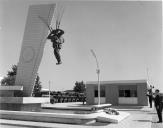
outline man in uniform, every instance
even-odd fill
[[[155,100],[155,105],[157,113],[159,120],[157,123],[162,123],[162,99],[159,93],[159,91],[157,88],[155,91],[155,97],[154,102]]]
[[[150,89],[148,91],[147,95],[149,100],[150,108],[152,108],[152,104],[153,96],[152,88],[154,88],[154,86],[150,85]]]
[[[54,52],[54,54],[58,62],[56,64],[58,65],[62,63],[60,54],[60,50],[62,46],[62,45],[64,42],[64,38],[62,36],[64,33],[64,31],[60,29],[58,29],[54,30],[56,29],[52,30],[50,34],[48,35],[47,39],[50,39],[53,44]]]

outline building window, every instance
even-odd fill
[[[98,97],[98,90],[95,90],[95,91],[94,95],[95,93],[95,97]]]
[[[135,90],[130,90],[131,92],[131,97],[137,97],[137,91]]]
[[[137,91],[135,90],[119,90],[119,97],[137,97]]]
[[[125,97],[131,97],[130,94],[130,90],[125,90]]]
[[[105,90],[103,89],[101,89],[100,93],[100,97],[105,97]],[[98,97],[98,90],[95,89],[94,96],[97,97]]]
[[[124,90],[119,90],[119,97],[124,97],[125,93]]]

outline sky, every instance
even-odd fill
[[[90,51],[90,48],[94,50],[98,59],[100,68],[100,81],[121,80],[128,80],[149,79],[149,83],[160,89],[163,93],[163,54],[162,31],[162,3],[159,1],[84,1],[72,1],[64,1],[65,9],[61,23],[61,27],[65,32],[64,36],[65,42],[61,51],[62,61],[62,65],[56,65],[56,60],[53,54],[53,49],[50,41],[46,41],[43,57],[38,71],[43,88],[48,88],[49,80],[51,85],[51,90],[68,90],[72,89],[76,81],[97,81],[96,66],[96,62]],[[19,59],[21,47],[26,20],[29,5],[36,4],[41,4],[54,3],[57,1],[51,0],[52,1],[46,0],[47,1],[39,0],[0,0],[0,77],[4,77],[13,64],[17,64]],[[52,26],[55,26],[55,18],[52,22]]]

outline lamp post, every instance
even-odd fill
[[[147,84],[151,84],[149,82],[149,72],[148,68],[146,68],[147,78]]]
[[[49,79],[49,99],[51,97],[50,92],[50,85],[51,83]]]
[[[100,71],[99,64],[95,53],[91,48],[91,52],[92,54],[95,58],[97,67],[96,71],[98,79],[98,105],[100,105]]]

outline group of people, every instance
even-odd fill
[[[152,101],[154,101],[155,106],[159,120],[157,123],[162,123],[162,112],[163,106],[162,95],[161,97],[160,92],[157,88],[155,91],[155,93],[153,93],[152,88],[153,90],[154,86],[150,85],[150,89],[148,91],[147,95],[149,99],[150,108],[152,108]]]

